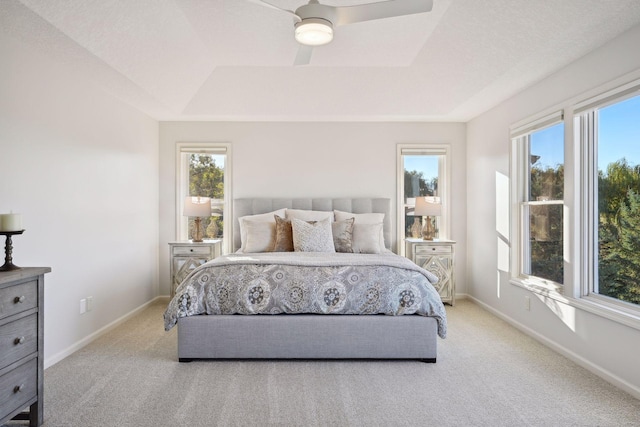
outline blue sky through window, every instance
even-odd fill
[[[555,125],[538,131],[531,134],[530,150],[532,158],[531,162],[537,166],[546,169],[548,166],[554,169],[558,166],[564,164],[564,123],[559,123]]]
[[[608,164],[625,158],[630,165],[640,165],[640,95],[598,110],[598,169],[605,171]],[[558,165],[564,163],[564,127],[561,123],[531,134],[531,156],[539,156],[537,165],[543,167],[550,167],[554,168]]]
[[[625,158],[630,165],[636,165],[640,163],[640,95],[598,110],[598,169],[605,171],[608,164],[619,160]]]
[[[426,181],[429,182],[434,178],[438,178],[438,155],[417,155],[413,156],[409,155],[404,156],[404,168],[408,171],[413,171],[422,172]]]

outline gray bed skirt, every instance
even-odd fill
[[[379,315],[203,315],[180,318],[178,322],[178,356],[181,363],[197,359],[409,359],[435,363],[437,352],[437,321],[433,318],[416,315],[393,316]]]

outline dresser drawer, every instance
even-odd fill
[[[209,256],[211,253],[211,248],[208,246],[175,246],[171,249],[173,250],[173,255],[178,256],[196,255]]]
[[[0,368],[5,367],[16,361],[37,351],[37,312],[28,316],[7,323],[0,326]]]
[[[37,287],[37,281],[33,280],[4,288],[0,289],[0,319],[4,318],[23,311],[36,307],[38,302]]]
[[[415,253],[420,255],[435,254],[450,254],[452,251],[452,247],[448,245],[446,246],[435,245],[431,246],[419,245],[415,247]]]
[[[6,373],[0,377],[0,414],[8,414],[18,409],[26,407],[37,395],[37,374],[38,368],[37,363],[38,359],[34,358],[27,362]]]

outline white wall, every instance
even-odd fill
[[[640,371],[637,358],[640,353],[640,331],[558,302],[547,303],[521,288],[509,284],[508,264],[509,224],[505,224],[505,207],[508,214],[509,158],[510,149],[509,125],[554,106],[570,106],[573,99],[579,98],[587,92],[627,74],[640,70],[640,58],[637,47],[640,43],[640,25],[618,38],[495,108],[468,123],[467,142],[468,269],[467,273],[469,293],[493,310],[585,366],[640,398]],[[524,302],[527,295],[531,297],[531,310],[526,312]]]
[[[175,222],[175,142],[211,141],[232,143],[233,197],[388,197],[394,201],[392,222],[395,237],[396,161],[396,144],[401,143],[450,143],[452,148],[452,217],[451,238],[458,241],[456,274],[458,293],[465,293],[466,216],[465,199],[466,166],[465,161],[465,125],[457,123],[324,123],[204,122],[162,122],[160,128],[160,294],[169,294],[168,242],[176,239]]]
[[[0,206],[0,212],[22,212],[25,233],[14,238],[13,263],[22,266],[51,266],[52,272],[45,276],[45,367],[55,362],[77,347],[79,342],[157,295],[158,237],[158,123],[93,86],[86,76],[78,75],[72,66],[59,63],[46,53],[3,35],[0,39]],[[95,309],[83,315],[79,315],[79,300],[93,295]]]

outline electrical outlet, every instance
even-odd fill
[[[525,296],[525,307],[524,307],[526,311],[530,311],[530,298],[529,296]]]
[[[86,311],[92,311],[93,307],[93,298],[92,296],[88,296],[86,299]]]
[[[87,310],[87,300],[85,299],[81,299],[80,302],[80,314],[84,314]]]

